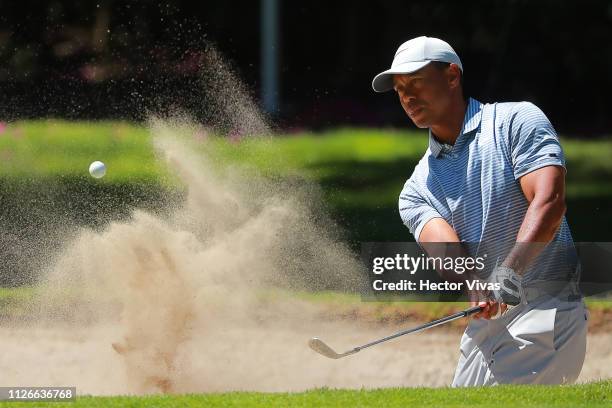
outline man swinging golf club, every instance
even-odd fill
[[[391,68],[377,75],[371,84],[376,92],[395,91],[405,112],[418,128],[429,128],[429,147],[405,184],[398,201],[402,220],[426,251],[428,243],[443,242],[479,243],[478,249],[495,255],[496,263],[489,269],[488,280],[499,284],[500,289],[488,295],[480,311],[471,320],[461,340],[460,355],[452,386],[474,386],[512,383],[537,384],[571,383],[577,379],[584,361],[586,346],[587,313],[577,286],[579,276],[576,259],[572,257],[573,241],[565,215],[565,169],[564,154],[552,125],[540,109],[530,102],[484,104],[466,95],[463,85],[463,66],[458,56],[449,44],[439,39],[421,36],[403,43],[395,54]]]

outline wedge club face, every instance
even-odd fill
[[[357,348],[353,349],[344,353],[340,354],[336,352],[319,338],[315,337],[309,340],[308,344],[311,349],[322,355],[331,359],[338,359],[358,352],[360,350]]]

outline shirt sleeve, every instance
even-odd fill
[[[405,184],[399,198],[399,211],[403,222],[408,228],[414,237],[415,241],[419,242],[419,237],[422,230],[426,223],[433,218],[437,217],[442,218],[440,214],[427,202],[419,192],[417,183],[410,178]]]
[[[557,135],[551,123],[542,111],[532,103],[524,102],[516,105],[509,117],[508,124],[508,132],[510,152],[514,176],[516,180],[528,173],[546,166],[555,165],[566,168],[564,154]]]

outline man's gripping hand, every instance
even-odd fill
[[[498,285],[500,289],[493,290],[491,294],[492,300],[500,304],[506,305],[506,308],[498,308],[498,313],[490,318],[495,319],[520,304],[523,298],[523,294],[521,278],[513,269],[505,266],[496,266],[489,278],[489,281]]]
[[[470,299],[473,306],[478,304],[482,307],[482,311],[475,314],[473,318],[495,319],[499,318],[514,307],[520,304],[524,297],[522,287],[521,277],[509,267],[501,266],[496,266],[488,280],[490,283],[496,283],[499,288],[498,290],[482,292],[475,292],[469,293]]]

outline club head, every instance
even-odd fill
[[[349,351],[345,353],[340,354],[336,352],[319,338],[314,337],[309,340],[308,344],[311,349],[322,355],[331,359],[338,359],[357,352],[360,350],[354,349]]]

